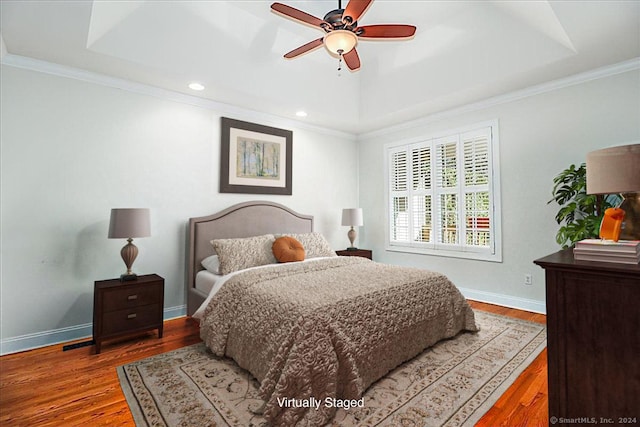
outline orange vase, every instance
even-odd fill
[[[600,238],[603,239],[612,240],[616,242],[619,240],[620,233],[623,220],[624,220],[625,214],[624,210],[617,208],[609,208],[605,210],[604,216],[601,223],[600,230]]]

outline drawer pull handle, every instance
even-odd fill
[[[136,300],[138,296],[136,295],[130,295],[126,298],[129,300]]]
[[[131,313],[133,314],[129,314],[127,317],[128,319],[132,319],[137,317],[137,314],[135,313]]]

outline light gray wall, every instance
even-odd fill
[[[93,281],[116,277],[125,270],[119,251],[126,241],[106,239],[110,209],[114,207],[147,207],[151,209],[152,237],[134,240],[140,251],[133,268],[138,274],[157,273],[165,278],[165,308],[168,316],[184,314],[185,236],[187,218],[210,214],[241,201],[260,199],[282,203],[302,213],[315,215],[316,230],[321,231],[337,249],[344,247],[347,229],[340,225],[341,208],[357,204],[357,144],[354,137],[277,120],[265,123],[262,116],[254,117],[251,112],[229,117],[293,130],[293,196],[219,194],[220,115],[225,115],[219,111],[164,99],[136,93],[107,86],[3,65],[1,79],[1,231],[1,352],[7,352],[84,336],[91,333]]]
[[[554,238],[558,227],[554,219],[557,209],[556,205],[546,205],[550,198],[553,178],[567,166],[584,162],[587,152],[595,149],[638,142],[640,138],[640,73],[635,70],[566,87],[466,113],[450,114],[402,126],[389,132],[361,136],[359,143],[360,173],[360,204],[364,212],[364,227],[359,228],[360,246],[373,248],[375,260],[436,270],[446,274],[470,297],[544,312],[544,271],[533,264],[533,260],[559,250]],[[385,143],[407,140],[493,119],[499,119],[501,189],[502,207],[503,263],[496,263],[385,251],[385,219],[383,149]],[[524,274],[533,274],[533,285],[524,285]]]
[[[166,278],[165,308],[168,316],[183,313],[185,228],[188,217],[210,214],[237,202],[253,199],[272,200],[316,216],[316,229],[324,233],[336,249],[346,247],[346,228],[339,226],[341,208],[359,205],[364,209],[365,225],[359,229],[357,246],[372,248],[377,261],[444,271],[468,296],[526,308],[544,309],[544,272],[531,261],[556,250],[555,206],[548,205],[553,177],[571,163],[582,163],[588,150],[640,141],[640,74],[637,70],[574,85],[471,112],[434,117],[385,132],[361,136],[359,143],[347,135],[245,112],[226,114],[220,109],[169,100],[161,92],[155,97],[102,85],[3,65],[1,72],[1,113],[0,354],[85,336],[90,332],[94,280],[115,277],[125,268],[118,252],[125,242],[106,238],[109,212],[112,207],[149,207],[152,211],[152,237],[135,240],[141,252],[133,268],[140,274],[155,272]],[[384,251],[384,195],[383,144],[493,119],[499,119],[503,242],[503,263],[495,263]],[[294,173],[293,196],[218,194],[220,115],[294,130]],[[523,275],[533,273],[533,286],[524,286]]]

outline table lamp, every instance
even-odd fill
[[[110,222],[108,238],[126,238],[128,243],[121,249],[121,255],[127,269],[126,273],[120,276],[121,281],[137,280],[137,276],[132,270],[132,266],[138,254],[138,248],[132,243],[133,238],[146,237],[150,237],[150,216],[149,209],[145,208],[122,208],[111,210]]]
[[[345,208],[342,212],[342,225],[351,227],[348,233],[348,237],[350,241],[351,245],[347,250],[358,250],[354,246],[354,242],[356,238],[356,232],[354,227],[363,225],[363,214],[361,208]]]
[[[621,194],[623,201],[618,207],[606,209],[600,228],[600,238],[618,242],[621,236],[626,239],[633,240],[640,239],[640,199],[637,194],[640,190],[640,144],[631,144],[633,145],[618,146],[594,151],[587,154],[586,165],[587,194]],[[624,221],[624,230],[622,226]]]

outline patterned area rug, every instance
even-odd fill
[[[371,386],[364,395],[364,406],[339,410],[331,426],[472,426],[487,412],[518,376],[546,346],[546,328],[542,325],[487,313],[475,310],[476,320],[481,329],[478,333],[463,333],[452,339],[441,342],[410,361],[405,363]],[[123,390],[137,426],[203,427],[208,426],[268,426],[258,413],[262,403],[257,394],[259,384],[246,372],[229,359],[214,357],[201,343],[118,367],[118,373]]]

